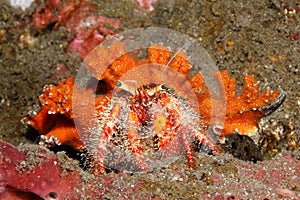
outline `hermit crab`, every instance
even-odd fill
[[[86,58],[84,64],[84,71],[80,72],[76,79],[75,85],[72,77],[63,82],[58,83],[58,86],[50,85],[45,87],[43,93],[40,97],[42,108],[34,117],[25,119],[26,123],[36,129],[41,135],[41,143],[49,146],[67,144],[80,151],[86,149],[93,155],[95,162],[95,167],[101,174],[108,168],[143,171],[150,169],[155,163],[181,153],[185,152],[190,167],[194,167],[193,152],[193,146],[196,141],[215,153],[222,151],[218,144],[230,134],[235,133],[251,137],[258,132],[258,121],[263,117],[273,112],[281,105],[285,98],[285,93],[281,90],[272,91],[268,88],[259,93],[259,85],[251,75],[245,75],[244,88],[240,95],[236,96],[236,82],[227,71],[214,71],[210,75],[215,81],[214,87],[209,87],[203,74],[199,72],[192,72],[193,68],[186,53],[183,49],[178,49],[174,54],[169,48],[159,44],[149,44],[145,55],[140,58],[135,55],[141,52],[127,52],[122,42],[115,41],[108,46],[102,45],[95,48]],[[83,78],[82,74],[89,74],[88,78]],[[217,88],[216,93],[210,88]]]

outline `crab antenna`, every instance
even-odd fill
[[[187,41],[182,47],[178,48],[174,55],[172,56],[166,65],[169,66],[170,64],[174,59],[180,52],[181,50],[185,50],[185,49],[190,47],[191,46],[191,42],[189,41]]]
[[[136,93],[136,88],[135,86],[131,86],[119,80],[116,82],[116,86],[123,90],[127,91],[128,92],[133,95],[137,94]]]

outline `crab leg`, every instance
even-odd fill
[[[166,111],[170,116],[167,118],[165,113],[161,112],[163,109],[154,114],[154,132],[157,136],[158,134],[159,142],[159,148],[164,148],[164,147],[169,145],[171,140],[175,138],[176,136],[176,132],[180,133],[180,135],[184,143],[185,148],[187,155],[190,168],[194,168],[194,163],[192,154],[192,150],[190,146],[190,144],[186,135],[186,128],[183,129],[182,122],[179,120],[180,116],[181,109],[179,105],[171,102],[169,103],[163,104],[162,106],[166,107]],[[172,121],[168,120],[169,119],[173,119]],[[173,131],[171,133],[170,130],[172,130]],[[172,127],[176,127],[174,128],[172,129]],[[167,102],[169,101],[164,101]]]
[[[187,138],[186,134],[184,130],[180,129],[182,139],[184,143],[187,155],[190,168],[193,168],[194,166],[194,162],[192,154],[192,148],[191,150],[190,144]]]
[[[112,135],[112,132],[116,124],[121,111],[121,105],[116,103],[113,107],[111,111],[111,116],[108,120],[108,123],[106,123],[102,130],[102,137],[99,142],[98,149],[98,160],[97,167],[99,167],[99,169],[100,173],[105,173],[104,158],[107,146],[108,143]]]
[[[211,142],[209,141],[211,141],[204,133],[200,133],[200,132],[196,130],[197,131],[190,129],[188,129],[195,137],[200,143],[208,147],[214,152],[218,153],[221,151]]]
[[[207,146],[214,152],[219,152],[219,149],[212,143],[210,141],[204,134],[200,134],[200,133],[187,127],[182,128],[184,129],[180,129],[181,134],[185,147],[187,155],[190,168],[193,168],[194,166],[194,162],[192,154],[192,150],[190,146],[190,143],[186,135],[186,131],[185,130],[189,131],[192,135],[193,134],[198,141],[206,146]]]
[[[131,150],[134,155],[134,157],[140,169],[143,171],[147,170],[147,168],[142,155],[143,151],[142,146],[140,142],[140,137],[137,131],[137,127],[140,127],[141,125],[141,124],[137,116],[137,115],[130,111],[129,114],[129,119],[127,125],[127,136],[130,143]]]

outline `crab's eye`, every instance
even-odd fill
[[[163,90],[167,90],[168,88],[166,84],[164,83],[160,85],[160,89]]]
[[[122,82],[118,80],[116,83],[117,88],[118,87],[121,87],[122,86]]]
[[[168,92],[173,94],[175,91],[173,88],[166,87],[168,86],[164,83],[160,85],[160,90],[166,90]]]
[[[135,94],[135,87],[133,86],[128,85],[125,83],[119,80],[116,82],[116,86],[123,90],[128,92],[133,95]]]

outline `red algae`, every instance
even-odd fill
[[[115,29],[119,28],[120,24],[121,23],[119,19],[109,18],[104,16],[100,16],[93,14],[93,10],[95,5],[85,0],[76,1],[72,0],[50,0],[43,9],[36,8],[33,18],[32,24],[36,26],[41,29],[43,29],[49,26],[53,26],[53,31],[57,30],[61,26],[65,26],[70,33],[75,33],[75,37],[70,43],[67,50],[74,53],[79,55],[82,59],[96,46],[100,43],[105,40],[106,36],[113,34]]]
[[[9,190],[9,188],[13,188],[17,191],[21,191],[34,194],[44,199],[54,198],[63,199],[72,196],[75,198],[79,197],[73,191],[74,188],[79,186],[80,181],[80,177],[78,173],[67,172],[64,176],[61,176],[63,170],[58,164],[58,160],[55,155],[42,147],[36,146],[32,146],[31,150],[20,151],[9,144],[4,142],[0,142],[0,159],[1,157],[0,169],[1,181],[0,179],[1,190],[0,195],[1,199],[14,196],[14,192]]]

